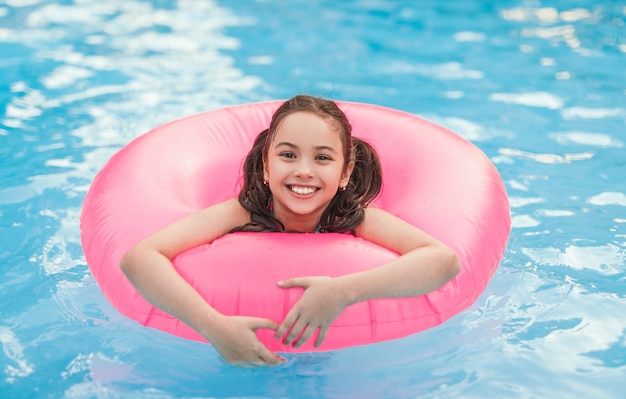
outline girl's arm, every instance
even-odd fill
[[[399,253],[400,257],[383,265],[363,271],[334,278],[324,277],[307,277],[290,279],[279,283],[282,288],[304,287],[305,291],[300,299],[290,311],[274,336],[278,339],[288,332],[283,341],[287,344],[291,343],[296,347],[301,345],[319,329],[315,345],[321,344],[332,321],[349,305],[370,299],[386,297],[406,297],[426,294],[442,286],[454,277],[460,270],[460,265],[453,251],[443,244],[416,227],[382,210],[375,208],[366,208],[365,220],[356,228],[356,234],[365,239]]]
[[[259,328],[276,329],[278,325],[275,321],[258,318],[225,316],[214,309],[180,276],[171,263],[171,259],[188,249],[202,244],[211,242],[225,234],[233,228],[249,221],[248,212],[240,206],[236,199],[231,199],[188,216],[170,225],[147,238],[129,250],[121,260],[121,268],[131,282],[142,296],[154,305],[167,312],[191,327],[210,341],[227,362],[243,364],[264,364],[271,365],[279,363],[281,359],[268,350],[256,337],[255,330]]]

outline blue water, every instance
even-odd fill
[[[83,398],[179,398],[418,398],[620,398],[626,385],[626,4],[618,1],[569,0],[441,1],[274,1],[0,0],[0,397]],[[374,103],[418,114],[454,130],[480,147],[500,170],[510,196],[513,225],[509,246],[494,278],[476,304],[439,327],[402,340],[323,354],[289,356],[288,364],[274,369],[240,369],[227,366],[208,345],[186,341],[142,327],[120,315],[103,297],[88,270],[79,241],[79,212],[91,179],[113,153],[142,132],[174,118],[227,105],[286,97],[303,92],[344,100]]]

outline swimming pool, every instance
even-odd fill
[[[487,397],[621,397],[626,371],[626,166],[626,7],[618,2],[571,1],[385,1],[305,2],[239,1],[235,2],[84,0],[64,1],[8,0],[0,4],[0,278],[0,397],[255,397],[334,398]],[[274,369],[243,370],[226,366],[208,345],[181,340],[140,326],[124,318],[107,303],[88,272],[79,242],[78,216],[89,183],[110,155],[137,135],[168,120],[220,106],[287,97],[299,92],[388,106],[417,114],[454,130],[479,146],[500,170],[511,199],[513,227],[508,248],[498,272],[476,304],[443,325],[402,340],[328,353],[290,356],[288,364]]]

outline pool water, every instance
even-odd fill
[[[626,372],[626,4],[618,1],[567,0],[443,1],[273,1],[4,0],[0,2],[0,395],[4,398],[168,398],[191,397],[214,398],[519,398],[622,398]],[[141,326],[120,315],[103,297],[86,266],[79,239],[79,217],[82,201],[93,177],[115,151],[148,129],[175,118],[228,105],[288,97],[302,92],[343,100],[373,103],[417,114],[453,130],[482,148],[501,173],[510,197],[513,226],[507,251],[493,280],[475,304],[441,326],[401,340],[322,354],[287,355],[289,362],[275,369],[241,369],[227,366],[209,345],[182,340]]]

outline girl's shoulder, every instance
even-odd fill
[[[210,242],[228,233],[232,229],[250,221],[250,216],[248,211],[242,207],[236,198],[231,198],[222,202],[208,206],[190,215],[175,223],[173,226],[178,227],[175,231],[182,231],[187,236],[194,236],[197,238],[192,241]]]
[[[393,216],[386,211],[372,206],[368,206],[364,208],[364,216],[362,222],[356,226],[355,231],[355,235],[362,237],[370,235],[375,230],[380,228],[384,228],[388,223],[387,216]]]
[[[199,217],[214,225],[218,226],[227,232],[234,228],[247,223],[250,221],[250,213],[240,203],[236,197],[234,197],[217,204],[212,205],[198,212]]]
[[[384,210],[376,207],[369,206],[364,209],[365,213],[363,222],[355,228],[355,234],[364,239],[400,253],[404,253],[410,248],[414,248],[435,243],[435,239],[419,228]]]
[[[407,233],[420,234],[426,234],[416,226],[407,222],[401,218],[383,209],[371,206],[367,206],[364,210],[364,215],[363,222],[357,226],[357,236],[360,231],[364,235],[369,234],[398,236]]]

